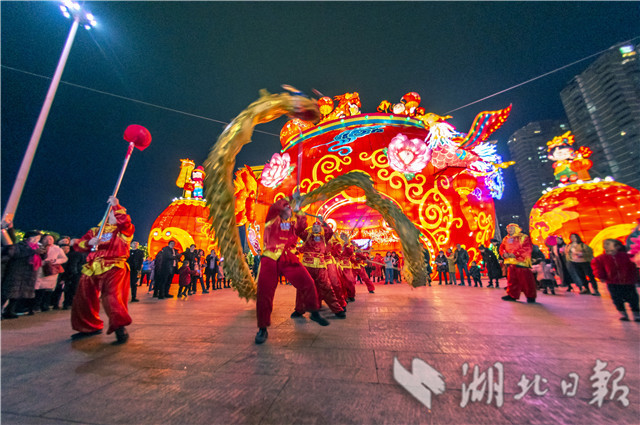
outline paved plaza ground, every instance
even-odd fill
[[[263,346],[255,346],[255,303],[242,301],[231,289],[221,290],[183,300],[156,300],[142,290],[141,302],[129,305],[134,322],[129,328],[131,338],[126,345],[113,345],[114,336],[104,334],[72,342],[68,311],[54,311],[2,321],[2,424],[418,424],[640,424],[640,323],[620,321],[605,289],[602,298],[560,291],[556,296],[539,294],[539,304],[502,302],[503,289],[437,286],[413,289],[406,285],[378,286],[374,295],[359,284],[356,302],[349,305],[346,320],[334,319],[328,309],[323,312],[332,324],[324,328],[306,319],[291,319],[296,292],[291,286],[279,286],[268,340]],[[394,357],[418,381],[416,395],[431,394],[431,410],[394,379]],[[437,390],[427,365],[440,372],[446,386]],[[599,381],[606,396],[601,407],[592,402]],[[518,384],[523,373],[532,386],[523,398]],[[598,360],[608,363],[598,375],[593,371]],[[479,379],[473,379],[473,366],[478,365]],[[462,368],[465,361],[470,369],[465,376]],[[504,371],[501,392],[499,369]],[[623,367],[625,376],[613,371]],[[540,380],[538,388],[534,385],[536,374]]]

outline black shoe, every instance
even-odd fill
[[[132,298],[130,302],[139,302],[139,299],[135,298],[133,300]]]
[[[355,302],[355,298],[353,297],[351,297],[347,299],[349,300],[347,301],[351,302]]]
[[[347,308],[346,304],[343,308],[343,310],[346,314],[347,310]]]
[[[315,322],[322,326],[328,326],[329,324],[329,322],[321,316],[320,315],[318,312],[319,311],[315,311],[311,313],[310,319]]]
[[[486,287],[489,288],[493,288],[494,287],[492,283],[491,283]]]
[[[129,335],[124,327],[122,327],[115,330],[116,337],[116,341],[118,344],[122,344],[126,343],[129,338]]]
[[[478,284],[475,284],[474,287],[478,287]],[[470,284],[469,286],[471,286]]]
[[[628,317],[624,316],[625,317],[620,317],[620,319],[618,320],[623,321],[630,321],[630,319]]]
[[[369,293],[374,294],[372,293],[376,293],[372,290],[370,290]]]
[[[596,291],[597,292],[593,292],[592,295],[595,296],[601,296],[601,295],[600,293]]]
[[[204,294],[208,294],[209,292],[210,291],[206,290],[202,292]]]
[[[78,332],[72,335],[71,338],[73,340],[77,340],[82,339],[96,335],[100,334],[102,333],[102,329],[91,332]]]
[[[289,316],[292,318],[299,318],[304,316],[304,314],[296,311],[295,311]]]
[[[527,298],[527,303],[536,303],[536,299],[534,298]]]
[[[552,295],[556,295],[555,291],[553,290],[555,289],[551,289],[551,293]]]
[[[265,342],[268,337],[268,333],[266,328],[260,328],[256,335],[255,339],[255,343],[257,344],[261,344]]]
[[[19,317],[17,314],[13,313],[10,313],[6,312],[2,314],[2,318],[5,319],[15,319]]]
[[[174,298],[174,296],[170,294],[166,294],[165,297],[166,298]]]
[[[547,289],[545,289],[541,292],[544,294],[548,294]]]
[[[53,306],[52,309],[55,310],[59,310],[59,307],[57,306]]]
[[[335,316],[341,319],[346,319],[346,315],[345,311],[340,311],[342,312],[335,313]]]
[[[518,300],[508,295],[504,296],[500,299],[507,301],[516,301]]]

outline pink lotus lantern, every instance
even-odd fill
[[[294,167],[291,165],[290,156],[287,152],[282,155],[274,153],[269,163],[265,165],[261,175],[261,182],[265,187],[274,188],[280,185],[291,173]]]
[[[426,166],[431,158],[431,151],[428,147],[425,141],[417,138],[411,139],[402,134],[397,134],[391,141],[388,147],[387,152],[390,167],[398,172],[403,173],[408,180],[414,179],[416,173],[421,172]]]

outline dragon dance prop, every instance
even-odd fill
[[[210,209],[210,218],[221,252],[221,256],[225,258],[225,274],[240,297],[250,300],[256,298],[256,286],[244,257],[236,224],[234,189],[232,178],[235,159],[243,146],[251,142],[251,136],[256,125],[271,121],[285,114],[307,121],[317,121],[320,117],[316,101],[302,96],[285,93],[279,94],[271,94],[262,89],[261,97],[242,112],[228,125],[212,148],[204,164],[206,172],[205,182],[207,203]]]
[[[262,89],[261,97],[236,117],[226,128],[212,148],[204,164],[206,172],[205,182],[207,203],[210,208],[210,219],[226,266],[225,274],[240,297],[249,300],[256,298],[256,285],[244,257],[236,225],[234,187],[232,179],[236,156],[243,146],[251,142],[251,136],[256,125],[271,121],[285,114],[306,121],[317,121],[320,117],[316,101],[303,96],[285,93],[279,94],[271,94]],[[373,187],[371,181],[365,173],[352,172],[336,178],[302,197],[302,206],[333,196],[348,187],[357,186],[363,189],[367,195],[367,205],[379,211],[400,236],[406,260],[407,280],[415,287],[425,285],[427,273],[424,266],[423,249],[419,241],[419,234],[416,228],[398,208],[379,194]]]

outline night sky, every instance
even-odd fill
[[[128,146],[121,136],[130,123],[148,127],[154,139],[148,150],[134,152],[118,196],[137,226],[136,239],[145,243],[153,221],[181,191],[175,186],[180,158],[191,158],[200,166],[226,124],[258,97],[261,88],[277,93],[284,82],[309,93],[313,87],[329,97],[353,91],[360,92],[364,112],[373,112],[383,98],[395,103],[408,91],[420,92],[425,110],[443,115],[449,111],[640,35],[640,5],[636,2],[426,2],[316,2],[87,2],[86,9],[94,14],[100,25],[89,32],[80,27],[62,78],[65,82],[168,108],[163,109],[65,84],[59,87],[15,217],[17,229],[39,228],[79,237],[102,218]],[[25,72],[52,77],[72,22],[61,15],[57,2],[1,2],[2,185],[3,211],[50,82]],[[509,121],[490,138],[499,140],[499,151],[508,158],[506,141],[514,131],[535,120],[566,119],[558,93],[573,76],[583,71],[594,58],[516,89],[452,113],[451,124],[466,134],[477,112],[514,106]],[[255,128],[271,134],[257,133],[237,158],[237,166],[264,164],[280,147],[278,135],[285,118]],[[497,202],[498,213],[517,212],[521,207],[513,171],[508,171],[504,201]]]

